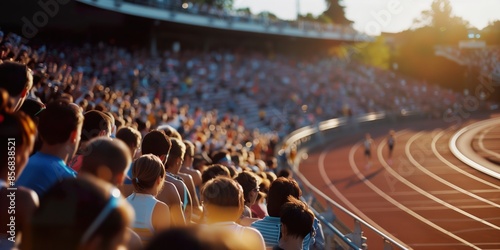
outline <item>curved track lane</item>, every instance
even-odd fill
[[[390,128],[375,128],[370,132],[375,140],[376,149],[372,151],[372,161],[365,159],[361,142],[364,132],[352,137],[340,139],[314,152],[310,152],[307,158],[300,163],[299,170],[308,180],[324,193],[371,224],[415,249],[500,249],[500,180],[496,179],[472,169],[453,156],[448,146],[449,140],[457,130],[455,127],[440,121],[424,121],[413,123],[408,127],[398,126],[395,146],[392,159],[388,159],[388,151],[386,143],[386,136]],[[364,229],[370,249],[382,249],[382,241],[374,233]],[[352,227],[352,219],[338,211],[333,210],[343,222]],[[486,131],[486,136],[492,131],[497,131],[497,126]],[[481,140],[487,140],[485,135]]]

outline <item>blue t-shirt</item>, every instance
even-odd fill
[[[42,197],[45,192],[52,186],[66,178],[76,178],[77,174],[74,170],[67,166],[63,160],[55,156],[38,152],[30,157],[28,162],[18,179],[16,185],[19,186],[23,186],[31,189],[35,191],[39,197]]]

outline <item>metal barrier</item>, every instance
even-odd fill
[[[328,229],[332,235],[333,240],[327,240],[327,249],[368,249],[367,240],[363,233],[362,228],[369,229],[379,236],[383,245],[383,249],[388,250],[397,247],[397,249],[412,249],[398,240],[387,232],[383,232],[383,229],[379,229],[368,223],[324,194],[307,180],[296,168],[300,162],[300,155],[319,145],[326,143],[339,136],[347,136],[351,133],[360,132],[360,128],[377,124],[382,124],[398,122],[406,120],[421,119],[422,115],[418,113],[407,113],[402,114],[372,113],[361,116],[346,118],[347,117],[333,119],[321,122],[313,126],[309,126],[298,129],[287,136],[279,146],[282,150],[280,151],[290,152],[292,148],[296,149],[297,155],[289,162],[297,180],[300,184],[304,194],[306,202],[310,204],[316,216],[321,222],[324,229]],[[339,220],[333,212],[332,206],[354,220],[354,225],[352,229],[348,227]],[[321,198],[327,206],[321,205],[317,198]]]

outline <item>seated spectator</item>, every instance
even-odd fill
[[[183,192],[189,203],[188,207],[186,207],[192,211],[184,214],[193,216],[194,221],[197,221],[201,218],[203,211],[197,195],[195,186],[192,178],[189,174],[181,173],[180,170],[182,166],[186,152],[186,147],[184,143],[181,139],[175,138],[170,138],[172,145],[169,157],[165,166],[166,166],[167,176],[172,177],[178,179],[182,181],[187,192]],[[190,218],[185,218],[189,221]]]
[[[87,146],[90,150],[89,153],[84,155],[82,161],[82,165],[79,173],[79,177],[89,175],[91,175],[107,182],[117,187],[121,187],[122,186],[128,169],[131,168],[131,159],[128,148],[124,143],[119,140],[113,140],[109,138],[101,137],[97,137],[88,142]],[[129,228],[126,228],[129,230],[130,238],[127,245],[127,249],[131,250],[136,249],[142,249],[142,243],[139,235]]]
[[[76,179],[65,179],[50,188],[40,200],[40,206],[35,212],[31,221],[31,225],[26,239],[23,243],[23,249],[31,250],[46,249],[56,250],[79,249],[120,249],[124,247],[127,239],[127,227],[133,222],[133,211],[129,204],[122,198],[118,189],[111,185],[91,176],[87,176]]]
[[[136,217],[134,222],[133,229],[141,238],[144,245],[146,245],[152,238],[155,233],[170,227],[170,211],[168,206],[163,202],[156,199],[156,197],[163,186],[165,181],[165,170],[163,164],[157,156],[151,154],[147,154],[138,158],[133,164],[133,177],[134,193],[127,197],[127,199],[134,209]]]
[[[245,200],[243,213],[242,214],[240,223],[244,225],[249,225],[257,219],[250,220],[252,219],[252,212],[250,207],[255,204],[259,191],[259,181],[257,176],[251,172],[247,171],[239,173],[235,180],[240,184],[243,189],[244,197]]]
[[[109,117],[104,113],[100,111],[94,110],[89,111],[85,112],[84,116],[84,120],[82,128],[80,145],[75,155],[69,164],[72,169],[78,172],[81,166],[82,162],[83,155],[87,154],[90,149],[87,149],[86,146],[87,142],[94,138],[102,136],[109,138],[111,133],[111,121]]]
[[[110,138],[102,137],[98,137],[88,141],[86,148],[86,154],[82,156],[82,163],[80,173],[87,173],[112,184],[116,186],[120,186],[124,183],[125,176],[131,164],[131,157],[129,153],[129,148],[120,140],[113,140]]]
[[[76,172],[65,164],[73,157],[79,143],[83,119],[83,115],[77,105],[61,101],[58,101],[48,104],[46,109],[40,116],[38,128],[40,137],[43,143],[40,151],[30,157],[25,169],[19,176],[17,186],[24,186],[33,190],[41,197],[51,186],[61,181],[65,178],[76,178]]]
[[[182,165],[179,171],[183,173],[189,174],[192,178],[196,189],[196,194],[198,194],[202,184],[201,173],[200,171],[193,168],[194,155],[195,151],[194,144],[188,140],[183,141],[186,147],[186,152],[184,156],[184,160]]]
[[[230,172],[232,178],[233,176],[233,179],[236,175],[236,170],[233,163],[229,152],[222,150],[224,151],[219,151],[214,153],[211,158],[213,164],[220,164],[227,167]]]
[[[303,240],[311,231],[315,217],[313,213],[307,206],[305,203],[297,199],[292,196],[290,196],[288,200],[282,207],[280,212],[281,230],[281,238],[279,242],[279,246],[276,246],[272,249],[279,250],[285,250],[303,249]]]
[[[202,188],[201,194],[206,217],[204,218],[208,228],[218,229],[222,228],[230,230],[239,235],[239,239],[245,239],[248,249],[265,249],[265,244],[261,234],[256,229],[240,225],[236,223],[240,217],[244,207],[243,191],[237,182],[232,179],[225,177],[217,177],[207,182]]]
[[[4,88],[8,92],[13,111],[19,110],[33,85],[33,78],[31,70],[25,65],[20,63],[14,62],[6,61],[0,64],[0,88]]]
[[[255,221],[251,226],[261,232],[265,240],[267,247],[273,247],[279,244],[279,240],[281,237],[280,217],[281,206],[288,201],[288,196],[292,196],[297,199],[301,197],[302,192],[296,181],[292,179],[288,179],[284,177],[280,177],[271,184],[268,195],[267,203],[267,208],[269,216],[264,217],[262,220]],[[315,239],[311,242],[311,235],[309,234],[304,238],[303,245],[303,249],[309,249],[310,244],[314,244],[316,248],[322,248],[322,244],[324,244],[324,236],[320,227],[319,221],[315,220],[313,227],[309,231],[315,231]]]
[[[14,247],[14,242],[19,242],[21,236],[27,228],[32,214],[38,205],[38,197],[34,191],[26,188],[20,187],[15,190],[7,190],[15,181],[12,177],[18,176],[23,170],[28,160],[30,152],[33,148],[36,132],[36,127],[33,121],[26,115],[22,112],[11,112],[7,110],[8,93],[4,90],[0,88],[0,140],[6,143],[0,155],[0,231],[0,249],[10,249]],[[15,197],[16,206],[15,213],[15,230],[11,230],[10,211],[14,211],[10,208],[10,196]]]
[[[163,189],[158,196],[158,200],[165,202],[169,206],[172,218],[171,219],[172,225],[176,226],[185,225],[186,223],[186,219],[184,215],[183,202],[181,199],[180,193],[175,185],[170,181],[166,181]],[[172,144],[168,137],[162,132],[157,130],[153,130],[144,136],[141,149],[143,154],[152,154],[158,156],[164,165],[168,158]],[[175,180],[178,184],[179,180]],[[173,178],[168,179],[172,180]]]
[[[212,179],[216,178],[218,176],[222,176],[231,178],[230,172],[229,171],[227,167],[219,164],[215,164],[208,166],[202,173],[202,186],[207,182]]]
[[[134,128],[130,127],[123,127],[118,130],[116,134],[116,138],[122,141],[128,146],[132,159],[135,159],[137,154],[139,153],[142,137],[139,131]],[[132,184],[131,180],[132,174],[132,170],[130,167],[124,181],[125,184]]]
[[[150,243],[145,249],[148,250],[160,250],[167,249],[174,250],[249,250],[260,249],[254,244],[248,244],[248,240],[242,240],[240,235],[229,228],[194,225],[191,225],[186,227],[181,227],[168,229],[156,235]]]

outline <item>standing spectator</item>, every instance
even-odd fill
[[[30,157],[26,167],[19,177],[17,184],[19,186],[24,186],[33,189],[41,197],[50,187],[66,178],[75,178],[77,174],[74,170],[67,166],[67,162],[72,158],[75,153],[80,140],[81,129],[84,119],[79,107],[74,104],[62,101],[56,101],[47,105],[46,110],[41,114],[38,127],[40,136],[43,144],[39,152]]]

